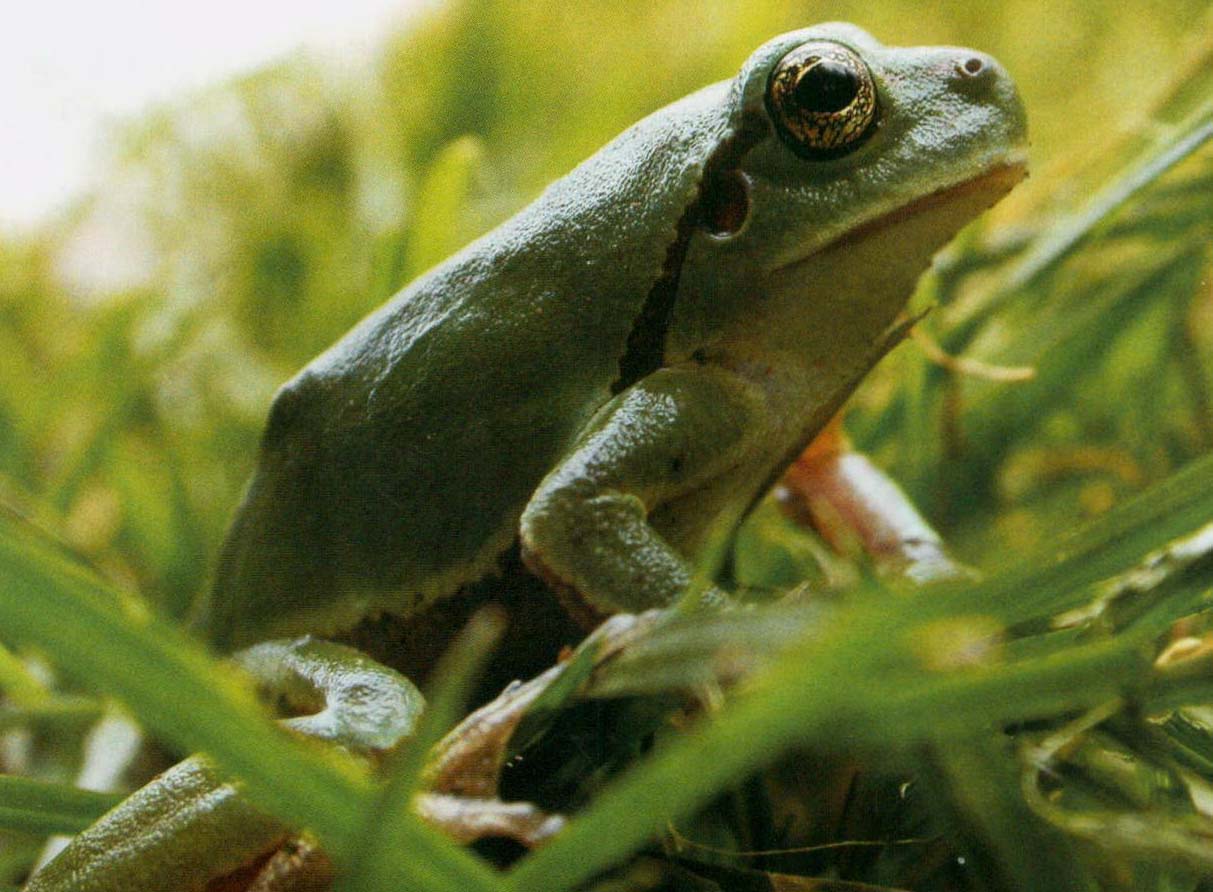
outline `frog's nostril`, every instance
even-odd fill
[[[985,60],[978,56],[971,56],[961,62],[957,62],[956,71],[963,76],[968,77],[975,77],[983,73],[987,66]]]

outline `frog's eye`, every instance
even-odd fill
[[[854,53],[841,45],[829,42],[811,42],[802,45],[786,54],[774,69],[768,83],[766,98],[768,111],[784,141],[800,156],[816,159],[840,157],[857,148],[874,130],[878,115],[875,84],[868,66]]]

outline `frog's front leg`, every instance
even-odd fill
[[[711,485],[725,474],[750,462],[767,426],[762,391],[741,376],[719,366],[691,363],[659,370],[618,395],[599,412],[566,459],[544,479],[524,511],[520,525],[524,561],[564,597],[573,615],[589,624],[606,614],[637,611],[674,604],[689,588],[698,565],[709,564],[717,530],[695,526],[703,520],[737,519],[749,500],[732,487]],[[710,588],[705,596],[720,596]]]
[[[953,559],[936,531],[928,524],[902,490],[864,454],[854,450],[841,427],[841,416],[836,417],[785,472],[776,494],[785,513],[799,523],[813,528],[836,550],[847,555],[860,550],[868,556],[879,573],[901,576],[920,584],[944,579],[973,576],[973,571]]]

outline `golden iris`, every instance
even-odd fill
[[[800,155],[811,158],[839,157],[855,149],[873,132],[878,110],[876,89],[870,70],[856,54],[841,45],[828,42],[811,42],[802,45],[786,54],[775,68],[768,83],[767,100],[768,110],[782,138]]]

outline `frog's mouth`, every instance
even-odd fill
[[[793,338],[807,354],[836,355],[839,341],[847,332],[854,342],[850,348],[858,351],[871,344],[880,329],[893,323],[936,253],[966,225],[999,200],[1027,175],[1022,158],[1003,156],[983,172],[939,188],[890,209],[875,212],[871,218],[787,264],[774,268],[768,279],[766,294],[772,313],[778,313],[784,336]]]
[[[934,214],[954,221],[944,241],[979,214],[996,203],[1027,176],[1026,159],[1016,158],[997,163],[978,175],[941,188],[866,221],[823,246],[808,257],[788,263],[783,269],[794,266],[824,252],[846,248],[879,233],[883,233],[909,221],[937,212],[955,209],[952,213]]]

